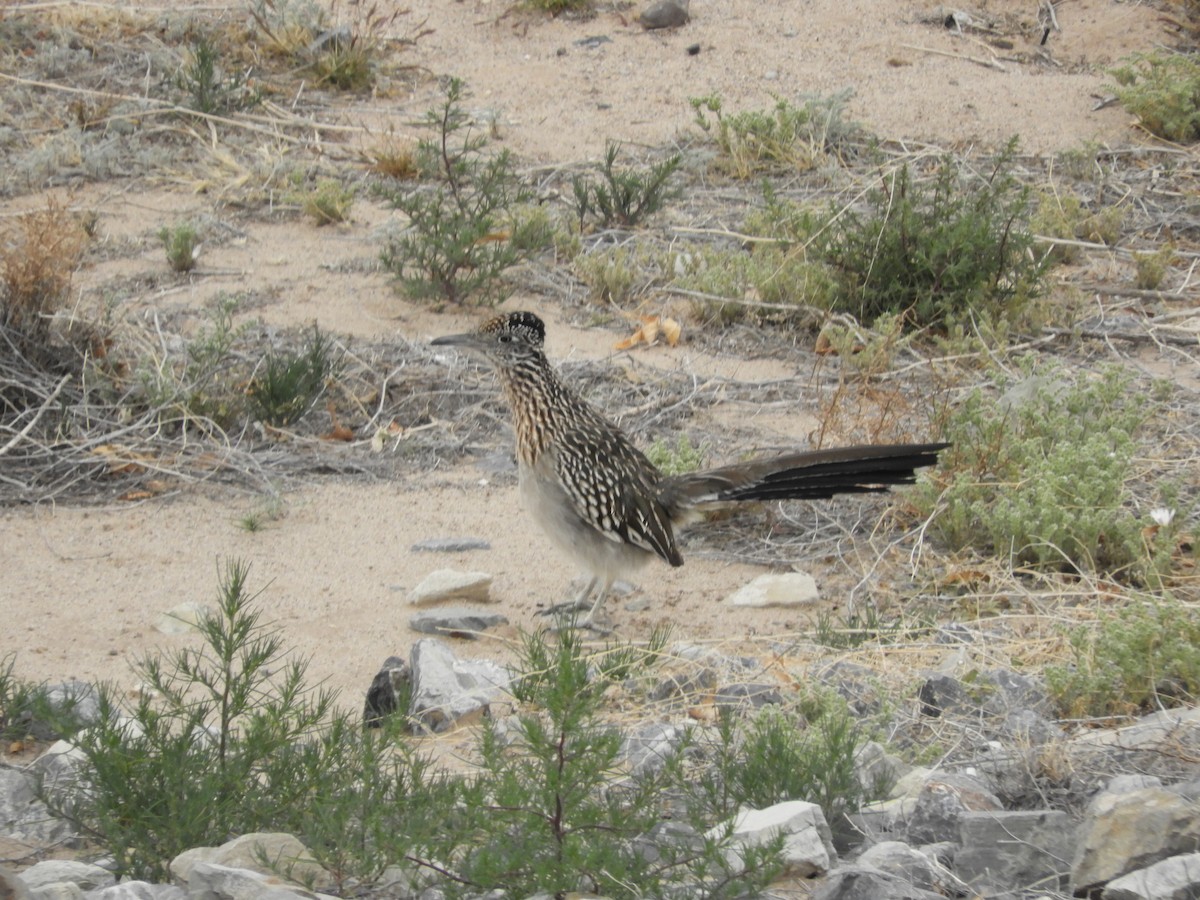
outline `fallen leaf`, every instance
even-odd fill
[[[354,439],[354,434],[352,429],[346,426],[339,424],[335,424],[328,433],[322,435],[322,439],[332,441],[349,442]]]
[[[663,338],[669,346],[676,346],[680,338],[681,332],[681,325],[673,319],[656,316],[642,316],[639,328],[629,337],[619,342],[615,346],[616,350],[630,349],[641,344],[649,346],[656,342],[661,332]]]

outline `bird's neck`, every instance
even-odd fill
[[[576,401],[568,389],[559,379],[546,358],[540,355],[500,372],[503,389],[513,414],[518,456],[524,464],[533,465],[554,440],[562,425],[561,414],[563,410],[569,410]]]

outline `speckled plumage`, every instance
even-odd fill
[[[581,607],[592,589],[600,588],[589,623],[616,577],[656,556],[676,567],[684,563],[675,542],[675,530],[699,504],[723,501],[828,497],[838,493],[876,491],[915,479],[915,469],[935,463],[941,444],[858,447],[797,453],[678,476],[663,476],[617,427],[561,382],[544,354],[545,326],[535,314],[517,311],[492,318],[474,332],[435,339],[434,344],[460,347],[481,356],[496,369],[514,418],[523,501],[550,536],[593,576],[578,602]]]

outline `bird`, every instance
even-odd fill
[[[703,507],[737,501],[829,498],[837,494],[876,492],[915,481],[917,469],[933,465],[947,443],[872,445],[792,452],[680,475],[663,474],[618,426],[564,383],[545,354],[545,323],[533,312],[515,311],[493,316],[473,331],[434,338],[432,346],[456,348],[494,368],[514,421],[520,493],[524,505],[556,544],[591,577],[574,601],[554,608],[589,612],[573,621],[575,627],[605,631],[598,618],[614,582],[656,557],[676,568],[685,562],[677,544],[678,529],[703,516]]]

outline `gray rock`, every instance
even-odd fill
[[[961,894],[961,884],[953,873],[944,868],[936,859],[899,841],[884,841],[865,850],[855,862],[859,865],[869,866],[895,876],[918,888],[948,896]]]
[[[954,858],[955,873],[976,892],[988,895],[1021,888],[1065,889],[1073,850],[1074,829],[1067,813],[1059,811],[1026,811],[964,812],[959,819],[961,846]]]
[[[286,833],[263,832],[246,834],[233,839],[218,847],[200,847],[187,850],[175,857],[170,864],[171,875],[194,893],[193,873],[202,862],[232,869],[244,870],[279,879],[285,879],[296,884],[309,884],[318,890],[331,889],[335,883],[333,877],[318,864],[308,849],[298,838]]]
[[[1054,741],[1065,740],[1066,734],[1059,726],[1031,708],[1014,709],[1006,715],[1000,730],[1005,737],[1027,746],[1040,746]]]
[[[907,834],[908,821],[916,804],[916,799],[912,797],[900,797],[884,801],[864,805],[854,812],[847,815],[848,820],[857,833],[861,834],[869,841],[889,841],[903,837]]]
[[[248,869],[225,866],[209,862],[200,861],[190,868],[188,883],[188,895],[191,900],[297,900],[301,897],[312,898],[313,894],[297,886],[291,885],[278,876],[268,875]]]
[[[1103,793],[1089,807],[1079,830],[1079,839],[1071,870],[1071,883],[1075,894],[1085,894],[1096,890],[1113,880],[1172,856],[1193,852],[1200,843],[1200,803],[1162,788],[1151,787],[1120,794]]]
[[[462,537],[464,538],[437,538],[421,541],[412,545],[411,550],[415,552],[431,552],[454,553],[476,550],[488,550],[491,546],[488,541],[480,538]]]
[[[828,876],[822,885],[811,896],[811,900],[945,900],[944,895],[920,889],[902,878],[873,867],[855,864],[839,868]]]
[[[921,714],[930,717],[938,717],[948,713],[961,713],[969,709],[978,710],[978,703],[972,699],[967,690],[958,679],[946,674],[934,674],[923,683],[918,692],[918,698],[921,704]]]
[[[807,573],[794,572],[792,573],[768,574],[759,576],[730,595],[727,602],[732,606],[757,608],[768,607],[793,607],[809,605],[821,598],[814,578]]]
[[[0,834],[35,845],[48,846],[52,844],[70,841],[78,834],[68,822],[53,817],[44,803],[35,797],[35,776],[17,769],[0,768]]]
[[[761,845],[782,833],[785,837],[783,853],[784,875],[794,877],[809,877],[826,873],[836,863],[836,853],[833,847],[830,831],[820,806],[806,801],[794,800],[774,805],[762,810],[744,810],[734,819],[732,831],[733,845],[726,851],[727,861],[735,869],[742,865],[742,849]],[[717,838],[725,833],[725,825],[719,825],[709,831],[710,838]]]
[[[908,840],[912,845],[957,839],[959,835],[959,823],[963,814],[970,811],[998,811],[1003,808],[999,800],[980,780],[965,775],[938,772],[927,780],[917,797],[917,801],[908,824]]]
[[[887,753],[883,746],[874,741],[866,741],[856,749],[853,760],[855,777],[860,787],[870,796],[881,796],[888,792],[899,782],[902,777],[912,771],[913,767],[898,758]]]
[[[37,863],[24,871],[21,877],[25,883],[32,891],[51,884],[68,883],[76,885],[81,891],[107,887],[114,884],[116,880],[111,872],[98,866],[76,860],[45,860]]]
[[[640,14],[638,20],[642,27],[648,30],[682,26],[689,21],[688,0],[658,0]]]
[[[463,717],[486,708],[505,693],[511,677],[507,670],[490,660],[460,660],[442,640],[428,637],[414,644],[410,657],[413,685],[411,713],[433,731],[446,730]]]
[[[659,771],[676,751],[683,737],[683,732],[674,725],[662,723],[649,723],[638,728],[624,739],[622,753],[629,765],[631,772],[636,775],[647,774]]]
[[[83,900],[83,891],[79,886],[68,882],[57,882],[29,889],[31,900]]]
[[[24,881],[15,873],[0,865],[0,900],[32,900],[28,888]]]
[[[1043,716],[1052,714],[1052,706],[1047,693],[1040,681],[1008,669],[993,669],[984,673],[980,682],[988,691],[983,703],[985,712],[1002,717],[1017,709],[1030,709]]]
[[[709,692],[716,686],[717,678],[715,670],[709,666],[692,663],[685,663],[675,671],[662,674],[661,680],[650,689],[648,696],[651,701],[658,702],[675,698],[692,699],[697,695]]]
[[[430,572],[410,593],[410,601],[413,605],[422,606],[451,601],[476,602],[488,602],[492,576],[482,572],[462,572],[446,569]]]
[[[143,881],[129,881],[114,885],[104,889],[86,892],[83,900],[187,900],[188,896],[186,890],[174,885],[151,884]]]
[[[1102,900],[1196,900],[1200,895],[1200,852],[1170,857],[1146,868],[1135,871],[1109,882],[1101,894]]]
[[[704,837],[686,822],[674,820],[665,820],[655,824],[647,834],[636,836],[631,842],[634,850],[648,862],[656,863],[664,859],[663,849],[668,846],[688,852],[699,853],[704,849]]]
[[[726,709],[756,709],[768,705],[780,705],[784,700],[776,685],[768,683],[750,682],[736,682],[717,689],[714,699],[717,706]]]
[[[411,675],[407,663],[399,657],[393,656],[387,659],[369,686],[364,703],[363,719],[366,727],[381,727],[385,718],[394,714],[408,715],[410,711],[411,685]]]
[[[477,639],[480,633],[494,626],[507,624],[509,620],[503,615],[465,606],[463,607],[447,607],[419,612],[410,618],[409,627],[416,632],[472,640]]]

